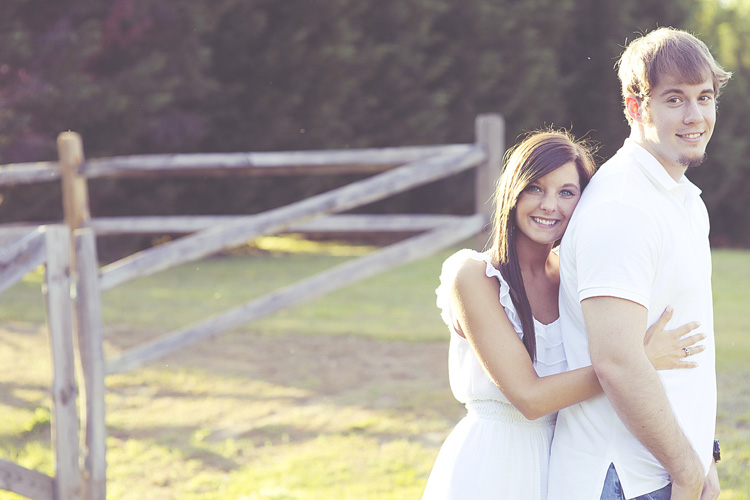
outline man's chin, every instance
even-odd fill
[[[706,158],[706,154],[704,152],[702,155],[687,157],[689,156],[684,156],[679,158],[679,163],[689,169],[695,168],[699,166],[704,162]]]

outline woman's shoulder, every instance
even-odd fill
[[[493,282],[498,281],[501,283],[505,283],[500,272],[496,267],[489,253],[485,252],[480,252],[470,249],[462,249],[453,254],[444,262],[440,280],[444,284],[449,284],[458,285],[463,284],[467,286],[475,285],[483,278],[493,278]]]
[[[442,269],[442,277],[450,277],[454,279],[460,275],[476,275],[481,273],[486,274],[488,270],[492,273],[496,269],[489,254],[485,252],[481,252],[471,249],[466,248],[458,251],[453,254],[444,261]]]
[[[495,265],[490,254],[469,249],[463,249],[453,254],[445,261],[440,285],[436,291],[438,295],[438,305],[442,308],[448,308],[452,300],[471,301],[478,297],[493,297],[502,306],[517,333],[521,331],[520,321],[515,310],[511,297],[509,286]]]

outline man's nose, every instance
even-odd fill
[[[689,101],[686,103],[685,114],[683,120],[685,124],[691,123],[695,123],[703,121],[703,115],[700,108],[698,103],[695,101]]]

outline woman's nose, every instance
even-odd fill
[[[545,194],[541,201],[540,208],[547,212],[552,212],[556,211],[557,201],[556,197],[552,194]]]

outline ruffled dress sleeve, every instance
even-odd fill
[[[440,279],[440,284],[436,290],[436,302],[442,317],[450,332],[449,361],[449,376],[451,388],[456,399],[463,403],[474,400],[498,400],[508,402],[506,398],[486,373],[466,338],[460,336],[453,325],[455,316],[451,305],[449,288],[455,279],[456,274],[462,263],[467,259],[477,260],[485,263],[485,273],[487,277],[497,279],[499,283],[499,294],[498,299],[519,338],[523,338],[521,322],[513,304],[510,294],[510,288],[498,269],[493,266],[489,255],[469,249],[462,249],[451,256],[443,263]],[[561,372],[567,368],[558,321],[546,326],[536,321],[535,326],[537,338],[537,360],[535,368],[540,376]]]

